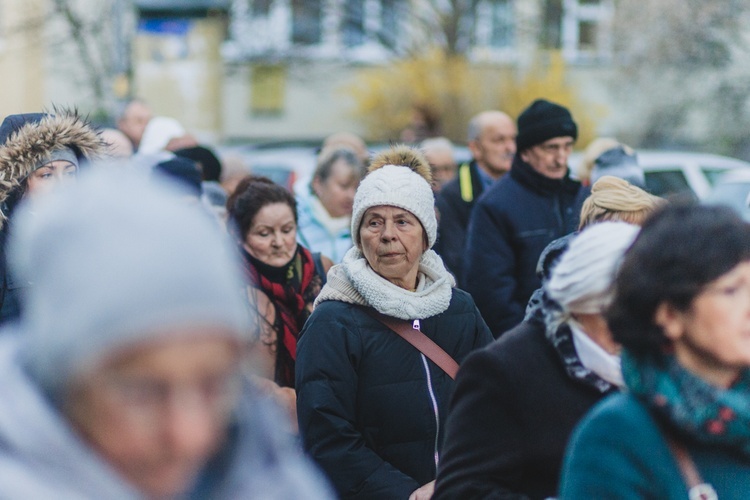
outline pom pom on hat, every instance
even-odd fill
[[[622,222],[601,222],[588,227],[572,241],[569,247],[552,271],[550,279],[545,286],[548,295],[562,306],[565,311],[571,313],[600,314],[608,307],[612,299],[612,286],[619,265],[626,251],[632,244],[641,229],[637,226]]]
[[[429,163],[421,152],[413,148],[403,145],[392,147],[374,157],[369,167],[367,176],[362,180],[354,198],[351,228],[353,239],[359,244],[359,230],[362,219],[367,209],[376,206],[395,206],[409,211],[419,220],[428,237],[429,248],[434,245],[437,235],[437,223],[434,206],[434,196],[431,187],[432,178]]]

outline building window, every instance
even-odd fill
[[[361,45],[365,42],[365,34],[366,30],[365,19],[365,14],[366,0],[347,0],[345,6],[343,19],[341,21],[341,29],[343,42],[346,47],[353,47]]]
[[[250,0],[250,14],[253,16],[268,16],[270,12],[271,6],[273,0]]]
[[[514,0],[481,0],[473,13],[471,23],[473,27],[473,52],[475,56],[491,58],[509,56],[516,44]]]
[[[323,0],[291,0],[292,14],[292,21],[291,40],[294,45],[316,45],[322,42],[322,16],[323,12],[322,5]]]
[[[253,115],[270,116],[282,114],[284,108],[286,81],[286,68],[281,65],[270,65],[256,64],[252,69],[250,87],[250,110]]]
[[[614,11],[613,0],[564,0],[561,27],[561,48],[566,59],[574,62],[598,61],[610,59],[612,51],[612,19]]]

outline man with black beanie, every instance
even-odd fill
[[[517,150],[510,173],[496,183],[479,198],[470,218],[464,264],[465,287],[472,295],[486,322],[496,338],[522,321],[526,305],[533,291],[541,285],[535,271],[537,262],[542,251],[550,242],[577,229],[581,205],[587,193],[580,183],[569,177],[568,159],[578,135],[577,126],[567,108],[543,99],[537,99],[518,116]]]

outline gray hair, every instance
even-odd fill
[[[310,183],[310,192],[314,194],[312,183],[316,178],[323,182],[327,181],[331,174],[333,165],[342,160],[349,166],[358,178],[362,177],[364,173],[364,166],[354,151],[348,147],[337,147],[329,149],[325,147],[318,156],[317,164]]]
[[[425,152],[433,150],[449,150],[453,154],[453,143],[448,139],[444,137],[436,137],[432,138],[428,138],[422,141],[420,145],[420,149]]]

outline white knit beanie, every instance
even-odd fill
[[[612,299],[612,287],[618,267],[622,258],[635,239],[640,227],[622,222],[601,222],[588,227],[579,235],[575,237],[552,271],[550,279],[545,286],[548,295],[562,306],[565,311],[571,313],[598,314],[603,312],[609,305]]]
[[[10,271],[30,286],[24,290],[20,328],[24,338],[24,362],[32,378],[52,396],[58,396],[72,378],[121,349],[152,340],[156,332],[169,329],[172,335],[180,335],[179,327],[190,326],[207,327],[207,331],[227,332],[241,342],[251,330],[250,316],[242,297],[236,252],[211,215],[184,200],[181,192],[158,184],[158,179],[131,171],[104,168],[83,175],[79,181],[20,207],[9,244]]]
[[[375,156],[369,167],[367,175],[360,184],[354,197],[351,225],[351,233],[355,242],[359,245],[359,232],[361,221],[367,209],[376,206],[393,206],[407,210],[419,219],[428,237],[429,249],[434,245],[437,235],[437,223],[434,205],[434,196],[430,184],[432,179],[429,164],[421,152],[407,146],[396,146]]]

